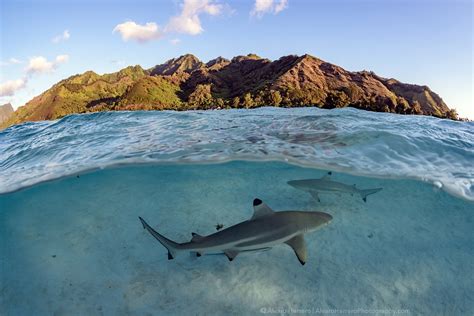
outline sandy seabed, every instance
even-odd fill
[[[202,165],[166,165],[127,167],[103,170],[44,183],[13,193],[0,195],[0,251],[0,315],[74,315],[291,314],[327,314],[336,315],[359,310],[358,314],[385,315],[465,315],[474,314],[474,204],[454,197],[425,183],[408,180],[393,180],[365,178],[336,173],[332,179],[362,188],[384,187],[382,191],[369,197],[365,204],[360,197],[347,194],[321,194],[321,203],[312,199],[310,195],[286,185],[287,180],[322,177],[325,171],[272,162],[238,162]],[[197,258],[189,253],[168,262],[166,250],[142,228],[137,216],[142,216],[159,232],[177,242],[189,241],[192,231],[204,235],[215,232],[215,225],[221,223],[227,227],[250,218],[253,212],[252,201],[256,196],[276,210],[316,210],[330,213],[334,219],[328,226],[305,236],[308,250],[308,262],[302,267],[289,246],[281,245],[264,252],[240,254],[232,263],[225,256],[213,255]]]

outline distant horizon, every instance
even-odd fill
[[[449,107],[456,109],[460,116],[474,119],[472,44],[472,1],[436,1],[420,0],[409,2],[390,0],[381,3],[365,0],[350,2],[346,0],[329,1],[259,0],[238,2],[205,0],[158,1],[142,0],[135,2],[124,1],[112,4],[109,0],[61,2],[54,0],[33,1],[27,0],[20,2],[6,0],[1,3],[0,104],[11,103],[15,109],[39,95],[61,80],[90,70],[100,74],[115,72],[128,66],[139,65],[146,69],[188,53],[206,61],[221,56],[228,58],[253,53],[273,61],[282,56],[308,54],[353,72],[367,70],[385,78],[393,78],[401,82],[428,87],[442,98]]]

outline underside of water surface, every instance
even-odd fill
[[[272,311],[279,313],[298,310],[397,310],[409,314],[457,315],[473,313],[474,214],[472,202],[457,198],[425,182],[363,177],[334,172],[331,180],[363,188],[384,188],[363,201],[360,196],[346,193],[321,193],[319,202],[309,194],[289,186],[288,180],[323,177],[328,170],[301,167],[280,162],[256,162],[234,161],[220,164],[177,164],[133,165],[75,174],[0,196],[1,283],[0,312],[5,315],[80,315],[210,314],[258,314]],[[166,249],[144,230],[138,219],[142,217],[161,234],[178,242],[189,242],[192,232],[206,235],[216,232],[216,224],[222,224],[224,229],[252,217],[252,200],[258,197],[275,210],[312,210],[325,212],[334,216],[330,224],[305,236],[308,253],[307,265],[301,265],[290,247],[283,244],[266,251],[241,253],[231,262],[223,255],[205,255],[199,258],[188,252],[169,261]]]

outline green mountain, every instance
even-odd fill
[[[91,71],[72,76],[59,82],[21,107],[0,125],[4,127],[27,121],[56,119],[69,114],[117,110],[154,110],[171,109],[178,110],[232,108],[250,108],[262,106],[280,106],[284,107],[307,106],[315,106],[323,108],[337,108],[349,106],[365,110],[406,114],[419,114],[456,119],[457,115],[454,110],[450,110],[440,97],[426,86],[402,83],[394,79],[386,79],[368,71],[352,72],[309,55],[297,56],[291,55],[272,61],[253,54],[235,57],[231,60],[219,57],[205,64],[193,55],[187,54],[171,60],[147,70],[137,66],[130,66],[115,73],[99,75]]]
[[[12,106],[10,103],[6,103],[8,104],[0,105],[0,124],[5,121],[12,115],[14,111]]]

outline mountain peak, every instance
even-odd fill
[[[151,69],[151,75],[172,75],[178,73],[190,73],[204,66],[204,64],[195,56],[191,54],[186,54],[179,57],[168,60],[164,64],[158,65]]]
[[[229,60],[220,56],[216,58],[211,60],[206,63],[206,67],[211,70],[216,70],[220,69],[225,66],[229,64],[230,62]]]
[[[178,61],[180,60],[185,61],[201,62],[200,61],[195,55],[188,53],[183,55],[182,55],[177,58],[174,59]]]
[[[308,54],[305,54],[301,56],[298,58],[302,61],[307,61],[324,62],[322,60],[312,55]]]
[[[233,58],[232,58],[231,62],[234,63],[236,63],[248,60],[263,60],[270,61],[267,59],[265,59],[257,55],[257,54],[250,53],[246,55],[240,55]]]
[[[12,115],[14,111],[12,105],[9,103],[7,103],[3,105],[0,105],[0,124],[5,121]]]

